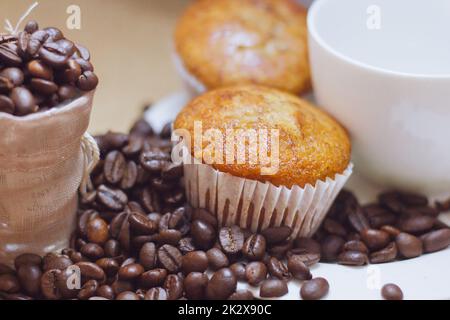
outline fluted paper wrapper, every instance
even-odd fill
[[[320,226],[333,202],[351,175],[353,168],[352,164],[341,174],[337,174],[334,179],[328,178],[324,181],[318,181],[315,186],[308,185],[303,188],[295,186],[290,189],[283,187],[278,187],[272,184],[233,176],[219,171],[207,164],[184,164],[186,193],[190,204],[195,208],[204,208],[214,213],[217,217],[221,226],[228,226],[237,225],[256,233],[269,227],[282,226],[290,226],[293,230],[293,236],[311,237]]]
[[[90,92],[60,107],[54,108],[46,112],[30,115],[26,117],[15,117],[5,114],[0,114],[0,126],[2,134],[0,136],[0,262],[10,264],[17,255],[27,252],[41,255],[68,247],[70,237],[74,229],[78,199],[78,192],[84,169],[84,158],[81,146],[81,139],[88,127],[94,93]]]
[[[191,95],[191,96],[195,97],[204,93],[208,90],[205,85],[187,70],[180,56],[174,51],[172,55],[173,62],[175,66],[177,72],[181,78],[185,87]]]

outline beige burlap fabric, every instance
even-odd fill
[[[85,166],[84,156],[81,145],[81,139],[88,127],[94,92],[86,94],[62,107],[52,109],[44,113],[31,115],[23,118],[0,114],[0,262],[9,264],[16,255],[26,252],[42,254],[67,247],[75,224],[79,188]]]

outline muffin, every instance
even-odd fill
[[[332,202],[351,174],[353,166],[350,162],[351,146],[347,132],[333,119],[324,112],[298,97],[275,89],[252,85],[220,88],[204,94],[187,105],[178,116],[174,124],[175,133],[183,137],[184,145],[190,150],[189,157],[185,157],[185,175],[187,196],[192,206],[205,208],[215,213],[222,225],[238,225],[256,232],[271,226],[286,225],[294,229],[294,235],[310,236],[317,230]]]
[[[306,9],[293,0],[197,0],[189,6],[178,22],[175,33],[175,62],[178,70],[192,91],[198,93],[221,87],[242,84],[257,84],[276,88],[296,94],[307,92],[311,86],[307,41]]]

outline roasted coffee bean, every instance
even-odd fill
[[[167,123],[163,128],[160,134],[160,137],[164,139],[170,139],[172,134],[172,123]]]
[[[401,219],[398,224],[399,229],[400,229],[404,232],[414,234],[419,234],[424,233],[431,230],[436,222],[436,218],[428,216],[415,216],[417,217],[413,217],[405,219]]]
[[[47,42],[43,44],[39,50],[39,58],[49,65],[53,67],[58,68],[65,66],[68,61],[70,56],[74,53],[75,49],[74,44],[70,41],[65,39],[61,39],[54,42]],[[93,88],[90,89],[85,91],[91,91]]]
[[[118,257],[121,253],[120,245],[118,241],[113,239],[109,239],[105,244],[104,246],[105,256],[113,258],[114,257]]]
[[[264,263],[260,262],[250,262],[246,267],[246,278],[248,283],[253,286],[256,286],[266,279],[267,275],[267,268]]]
[[[106,207],[114,211],[118,211],[123,210],[125,206],[128,201],[128,197],[123,191],[116,189],[116,190],[109,188],[102,184],[97,190],[97,200]]]
[[[398,250],[400,254],[403,258],[414,258],[419,256],[422,255],[423,251],[423,246],[422,241],[418,238],[412,235],[405,233],[400,233],[396,238],[395,240]]]
[[[153,269],[156,265],[157,259],[156,247],[154,243],[150,242],[147,242],[149,243],[144,244],[141,249],[139,253],[139,261],[143,267],[147,270]]]
[[[260,260],[263,258],[266,250],[266,241],[263,235],[254,234],[247,238],[243,246],[243,250],[242,251],[244,256],[248,259],[253,261]]]
[[[321,252],[321,246],[316,240],[309,238],[298,237],[294,242],[294,246],[296,249],[300,249],[304,250],[304,253],[315,253],[320,254]]]
[[[63,272],[64,271],[58,270],[49,270],[42,275],[40,284],[41,286],[41,291],[43,295],[46,299],[53,300],[57,300],[62,298],[62,294],[58,284],[58,277],[60,277]]]
[[[370,224],[371,228],[375,229],[379,228],[384,225],[388,225],[395,224],[396,220],[396,216],[384,208],[378,205],[369,205],[364,207],[364,212],[365,212]]]
[[[103,168],[104,168],[104,175],[106,180],[111,184],[115,184],[119,183],[122,179],[125,171],[126,166],[126,162],[125,158],[121,152],[117,151],[112,151],[106,156]]]
[[[268,262],[267,266],[269,273],[271,276],[281,280],[285,280],[290,278],[290,275],[287,266],[281,261],[274,257],[271,257]]]
[[[35,112],[39,109],[32,94],[29,90],[24,87],[15,87],[11,92],[10,98],[14,103],[15,107],[15,111],[18,116],[24,116]]]
[[[126,165],[120,185],[121,189],[126,190],[132,189],[135,185],[137,181],[138,170],[137,167],[136,163],[133,161],[129,161]]]
[[[14,269],[5,264],[0,263],[0,275],[7,274],[14,274]]]
[[[442,229],[435,231],[430,232],[421,236],[421,239],[423,243],[424,252],[429,253],[438,251],[442,250],[446,248],[450,245],[450,229],[446,228],[447,229]]]
[[[299,280],[308,280],[312,279],[312,275],[309,269],[302,256],[298,255],[294,255],[290,257],[289,256],[287,267],[288,265],[288,270],[292,275],[295,278]]]
[[[95,280],[91,280],[87,282],[86,282],[81,289],[78,294],[78,299],[83,300],[87,300],[95,295],[96,292],[98,288],[98,282]]]
[[[390,240],[390,235],[384,231],[372,229],[366,229],[361,232],[361,238],[363,242],[367,245],[369,249],[374,250],[378,250],[382,248],[386,247]]]
[[[233,294],[236,290],[237,284],[237,280],[232,271],[228,268],[224,268],[215,272],[208,283],[206,290],[206,297],[211,300],[224,300]]]
[[[370,261],[372,264],[383,263],[391,262],[397,258],[398,252],[397,246],[394,241],[386,247],[378,251],[374,252],[370,254]]]
[[[158,254],[158,260],[162,266],[172,273],[175,273],[179,271],[182,265],[182,255],[180,251],[175,247],[170,245],[163,245],[158,251],[157,256]]]
[[[227,256],[219,249],[217,248],[212,248],[206,252],[207,258],[208,258],[209,266],[213,271],[215,271],[229,266],[229,260]]]
[[[34,78],[30,80],[30,86],[33,91],[33,92],[47,96],[57,92],[58,91],[58,87],[54,82],[42,79]]]
[[[250,300],[254,300],[254,297],[251,291],[247,290],[237,290],[236,292],[231,295],[228,299],[229,300],[236,300],[241,301]]]
[[[168,295],[165,289],[160,287],[156,287],[158,288],[153,288],[147,291],[147,292],[145,295],[145,300],[168,300]]]
[[[95,243],[88,243],[81,248],[80,251],[83,255],[92,260],[96,260],[101,258],[104,256],[104,252],[103,248],[99,245]]]
[[[246,277],[246,266],[244,263],[240,262],[236,262],[230,266],[230,268],[236,277],[238,281],[245,281]]]
[[[27,33],[32,34],[38,30],[39,28],[39,26],[37,22],[33,20],[32,20],[28,22],[27,23],[24,29]]]
[[[103,298],[110,300],[114,300],[115,299],[115,295],[113,290],[111,286],[107,285],[103,285],[97,288],[96,295]]]
[[[172,229],[169,229],[165,230],[161,230],[157,236],[156,239],[159,245],[168,244],[175,246],[178,244],[181,239],[182,235],[180,231]]]
[[[20,255],[16,257],[14,261],[14,265],[17,271],[21,266],[26,265],[35,265],[40,267],[42,263],[42,258],[38,255],[29,253],[25,253]]]
[[[82,70],[80,64],[74,59],[70,59],[67,63],[67,68],[62,71],[59,75],[59,77],[62,83],[64,83],[71,84],[76,82],[81,75],[82,74]]]
[[[22,59],[17,53],[15,49],[7,43],[4,43],[0,44],[0,63],[5,64],[3,65],[14,67],[18,66],[22,63]]]
[[[86,210],[82,212],[82,214],[78,217],[77,226],[77,234],[82,237],[85,238],[87,237],[87,226],[90,219],[98,218],[99,214],[97,211],[93,210]]]
[[[142,153],[140,157],[140,162],[143,167],[148,171],[152,173],[160,173],[170,160],[170,155],[158,149],[153,149]]]
[[[400,230],[390,225],[384,225],[386,226],[382,226],[380,230],[385,232],[387,233],[393,238],[397,237],[401,232]]]
[[[118,272],[119,278],[121,280],[129,281],[138,278],[145,271],[143,266],[139,264],[135,263],[132,263],[121,267]]]
[[[165,179],[169,180],[178,179],[182,177],[183,175],[183,164],[167,163],[163,168],[161,174],[162,178]]]
[[[126,300],[131,301],[136,300],[140,300],[140,297],[135,293],[130,291],[127,291],[123,292],[118,295],[117,294],[116,300]]]
[[[327,280],[323,278],[315,278],[304,283],[301,288],[300,294],[302,299],[305,300],[319,300],[326,296],[328,293],[329,289],[329,285]]]
[[[149,212],[159,212],[161,209],[161,205],[159,195],[153,190],[149,190],[151,189],[147,188],[142,191],[140,201],[144,208]]]
[[[288,258],[295,256],[296,256],[296,259],[298,259],[304,263],[305,263],[306,266],[310,267],[316,264],[320,261],[321,257],[321,255],[320,254],[312,253],[308,253],[304,254],[294,254],[289,256]]]
[[[185,200],[184,190],[178,188],[173,191],[164,195],[162,199],[164,202],[165,203],[170,206],[177,206],[182,204]]]
[[[191,234],[195,244],[198,248],[206,250],[212,247],[215,240],[216,234],[215,229],[211,225],[199,220],[192,221],[191,230]]]
[[[153,234],[157,231],[158,227],[157,225],[146,216],[138,213],[134,213],[130,215],[129,214],[128,221],[130,224],[131,229],[135,232],[135,233],[145,235],[149,235]]]
[[[381,292],[382,296],[385,300],[403,300],[403,293],[401,289],[397,285],[393,284],[388,284],[384,285]]]
[[[352,240],[345,243],[343,249],[345,251],[355,251],[360,252],[364,254],[368,254],[369,252],[368,248],[367,247],[362,241],[356,240]]]
[[[364,265],[368,263],[368,258],[367,254],[364,253],[359,251],[344,251],[339,255],[337,259],[337,263],[344,265],[355,266],[360,266]]]
[[[2,112],[10,114],[14,114],[15,110],[15,106],[13,101],[8,97],[3,95],[0,95],[0,112]],[[0,92],[1,90],[1,79],[0,81]]]
[[[23,294],[9,294],[2,292],[0,292],[0,300],[17,301],[28,301],[33,300],[33,298],[25,295]]]
[[[60,40],[64,38],[62,31],[57,28],[53,27],[49,27],[42,30],[48,34],[48,41],[50,42],[54,42]]]
[[[118,262],[114,259],[110,258],[103,258],[96,261],[96,264],[103,269],[107,277],[111,277],[115,275],[116,275],[119,270],[120,267]]]
[[[96,280],[100,282],[101,283],[105,280],[106,276],[105,273],[102,268],[95,264],[90,262],[80,262],[75,264],[80,270],[80,272],[83,278],[87,280]]]
[[[281,280],[266,280],[261,283],[260,291],[260,295],[261,297],[270,298],[281,297],[287,294],[288,292],[288,287],[285,281]]]
[[[321,254],[321,258],[325,261],[328,262],[332,262],[336,260],[339,254],[342,250],[345,243],[344,239],[338,236],[334,235],[329,235],[323,239],[321,243],[322,250]]]
[[[105,220],[104,220],[100,218],[93,218],[95,219],[91,219],[87,222],[86,229],[87,237],[90,242],[102,245],[109,239],[109,232],[108,225]]]
[[[115,295],[116,296],[121,293],[124,292],[129,291],[133,291],[134,289],[134,287],[132,283],[128,281],[115,280],[111,285],[111,289],[112,288]]]
[[[199,220],[210,225],[215,228],[218,224],[218,222],[217,218],[208,211],[204,209],[194,209],[192,215],[192,221]]]
[[[166,279],[168,275],[167,270],[163,269],[155,269],[144,272],[140,277],[139,280],[140,287],[141,286],[144,288],[151,288],[155,287],[162,286]]]
[[[329,233],[330,234],[336,235],[341,237],[345,237],[347,235],[347,231],[346,230],[340,223],[329,218],[325,219],[325,220],[323,224],[323,229]]]
[[[0,73],[0,77],[3,77],[7,79],[11,82],[13,86],[20,86],[23,84],[24,80],[24,74],[21,69],[17,68],[4,68]]]
[[[221,246],[223,250],[226,254],[235,254],[241,251],[243,247],[244,241],[244,235],[241,229],[237,226],[233,226],[231,227],[225,227],[220,230],[219,235],[219,241]]]
[[[365,217],[363,209],[358,205],[357,204],[354,208],[347,213],[348,221],[355,231],[360,232],[370,227],[370,224],[366,217]]]
[[[292,232],[292,229],[288,227],[284,226],[282,227],[277,227],[269,228],[263,231],[262,234],[265,238],[268,245],[278,244],[279,243],[283,242],[289,238]]]
[[[53,69],[41,61],[39,60],[31,60],[27,65],[27,70],[30,75],[34,78],[38,78],[50,81],[53,81]]]
[[[190,272],[184,280],[184,288],[187,299],[197,300],[204,299],[206,295],[206,291],[208,284],[209,280],[206,274],[199,272]]]
[[[83,91],[89,91],[93,90],[98,86],[99,80],[95,73],[91,71],[84,71],[82,75],[80,75],[76,83],[78,88]]]
[[[194,244],[193,239],[189,237],[185,237],[187,238],[182,238],[179,242],[178,249],[184,254],[197,250]]]
[[[60,86],[57,93],[58,93],[58,96],[61,101],[65,101],[67,100],[74,99],[78,94],[78,90],[74,87],[70,85],[63,85],[61,86]]]
[[[205,252],[201,251],[193,251],[195,252],[190,252],[183,256],[182,261],[182,269],[184,273],[186,275],[192,272],[204,272],[208,269],[209,261],[208,256]]]
[[[27,45],[26,53],[30,56],[34,57],[39,51],[44,43],[48,40],[49,36],[44,30],[39,30],[35,32],[30,36],[29,41]]]
[[[14,86],[13,82],[9,79],[3,76],[0,76],[0,93],[3,94],[9,94],[10,92],[14,87]]]
[[[20,290],[20,285],[19,281],[15,275],[11,274],[2,274],[4,275],[0,275],[0,292],[11,293],[18,293]]]
[[[168,299],[169,300],[176,300],[180,299],[183,295],[183,280],[179,276],[174,274],[171,274],[167,276],[167,277],[164,284],[164,287],[167,293]]]
[[[269,247],[268,252],[271,255],[280,259],[281,259],[288,254],[286,253],[288,252],[292,249],[293,245],[293,241],[288,240],[283,242],[270,246],[272,247]]]

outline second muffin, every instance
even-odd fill
[[[216,213],[223,225],[237,224],[257,231],[272,226],[287,225],[293,228],[296,233],[306,236],[312,235],[320,224],[333,200],[351,174],[350,154],[351,150],[349,138],[345,130],[332,118],[307,102],[289,94],[273,89],[251,85],[223,88],[209,92],[192,101],[178,116],[174,125],[175,130],[184,129],[191,138],[191,156],[200,163],[185,165],[187,195],[193,207],[204,207]],[[250,159],[260,159],[261,151],[270,157],[276,156],[275,171],[267,174],[263,170],[274,163],[251,162]],[[259,145],[253,149],[248,139],[248,132],[254,132],[257,137],[266,137],[267,144],[265,149],[258,138]],[[238,162],[237,147],[230,148],[230,140],[245,145],[245,161]],[[234,153],[234,161],[227,161],[230,151]],[[273,132],[277,133],[277,140],[272,140]],[[201,125],[201,131],[201,143],[199,143],[199,129]],[[216,136],[213,141],[210,136]]]

